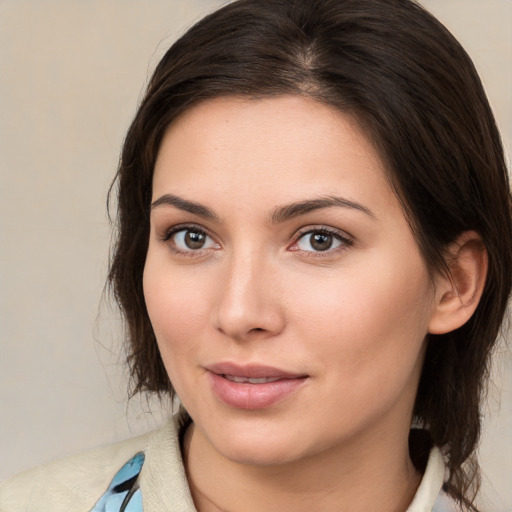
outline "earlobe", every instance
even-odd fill
[[[439,276],[436,280],[435,309],[429,323],[429,334],[444,334],[460,327],[466,323],[473,314],[477,307],[484,289],[487,273],[488,261],[486,249],[479,234],[473,231],[468,231],[461,234],[449,248],[447,255],[447,264],[450,274]]]

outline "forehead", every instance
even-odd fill
[[[243,201],[260,195],[263,202],[277,202],[298,200],[306,194],[312,197],[341,192],[346,198],[374,200],[368,195],[372,190],[380,195],[381,200],[388,202],[391,194],[382,162],[372,144],[364,134],[354,117],[306,97],[289,95],[260,99],[231,97],[206,100],[187,111],[168,128],[163,139],[156,162],[153,185],[153,200],[160,194],[175,193],[203,201],[217,194],[228,194],[231,199],[239,198]]]

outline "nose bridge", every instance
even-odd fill
[[[219,285],[220,290],[216,321],[218,329],[234,339],[243,339],[247,336],[257,332],[269,335],[278,333],[283,327],[284,316],[277,299],[273,282],[273,266],[270,256],[263,251],[250,246],[234,249],[226,259],[223,280]]]

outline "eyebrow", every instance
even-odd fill
[[[370,209],[363,205],[348,199],[336,196],[327,196],[319,198],[297,202],[282,206],[277,207],[272,213],[269,218],[271,224],[277,224],[282,223],[294,218],[316,210],[332,207],[340,207],[352,209],[359,211],[375,219],[375,215]],[[152,210],[153,209],[162,205],[168,205],[215,222],[220,222],[219,216],[211,209],[199,203],[187,200],[178,196],[171,194],[166,194],[155,200],[151,205]]]
[[[278,207],[275,209],[270,218],[271,223],[275,224],[287,221],[295,217],[300,216],[315,210],[333,207],[340,207],[352,209],[360,211],[373,218],[376,219],[376,217],[370,209],[363,205],[348,199],[336,196],[327,196],[316,199],[301,201]]]
[[[151,205],[151,210],[162,205],[166,205],[173,206],[180,210],[185,211],[215,222],[220,222],[220,220],[213,210],[199,203],[193,202],[172,194],[166,194],[155,200]]]

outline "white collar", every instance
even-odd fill
[[[423,477],[413,500],[406,512],[441,512],[448,511],[442,503],[438,503],[438,497],[443,496],[442,490],[445,474],[445,466],[442,454],[438,447],[433,447],[430,452],[426,468]],[[438,505],[444,507],[439,509]]]

